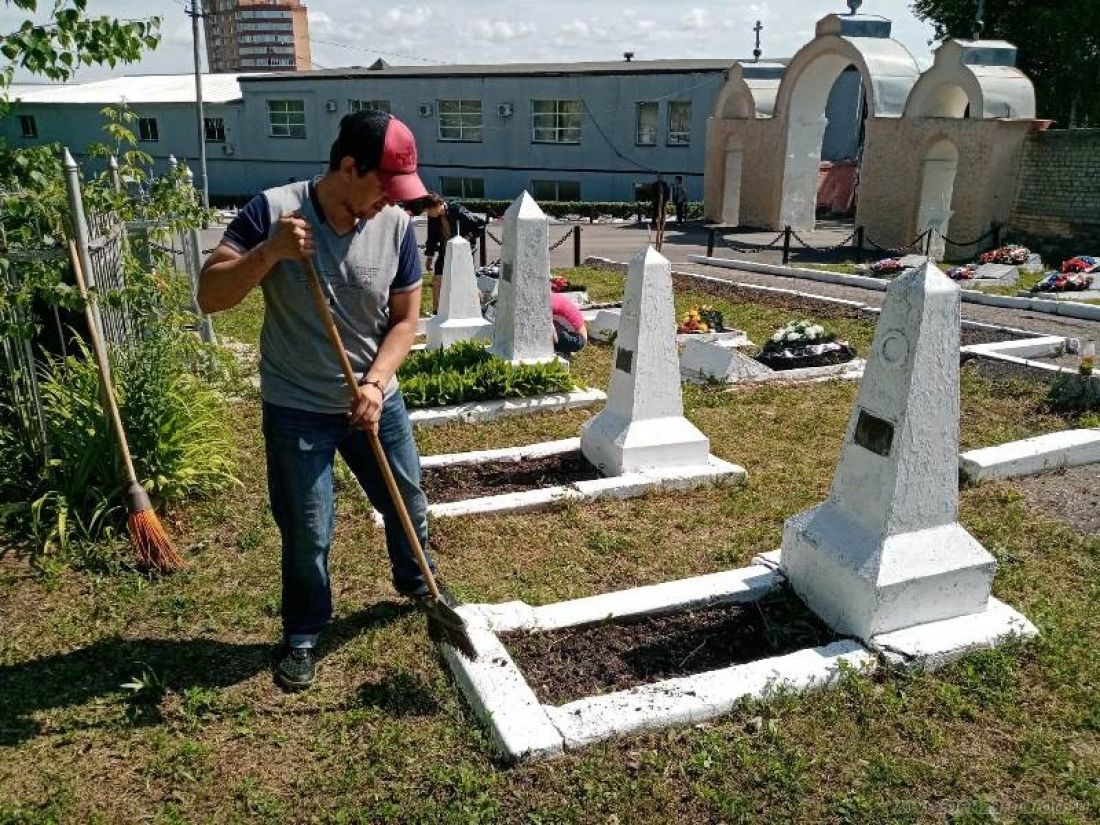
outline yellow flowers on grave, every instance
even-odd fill
[[[718,332],[725,331],[722,314],[708,305],[692,306],[677,325],[677,332],[681,334]]]

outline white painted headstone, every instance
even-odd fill
[[[737,347],[745,345],[746,341],[730,340],[722,340],[711,342],[700,340],[688,340],[680,354],[680,363],[681,375],[684,380],[702,382],[709,381],[734,382],[760,375],[772,373],[773,370],[750,356],[739,351]]]
[[[835,630],[867,640],[876,634],[984,611],[989,599],[995,563],[993,557],[957,521],[958,493],[959,363],[960,296],[958,288],[930,262],[889,284],[856,404],[850,420],[828,500],[785,522],[780,564],[798,595]]]
[[[587,324],[588,335],[592,338],[607,341],[612,340],[617,334],[622,311],[618,308],[600,309],[592,321]]]
[[[709,439],[683,416],[678,356],[675,335],[676,326],[670,263],[650,246],[632,258],[629,265],[606,407],[581,430],[581,448],[585,457],[609,476],[642,470],[706,464],[709,453]]]
[[[550,306],[550,278],[547,216],[525,190],[510,206],[504,215],[503,243],[494,328],[493,353],[513,363],[539,363],[554,360],[553,333]]]
[[[427,322],[427,349],[436,349],[446,347],[457,342],[476,338],[491,339],[493,325],[482,317],[470,243],[457,235],[448,241],[447,245],[438,313]]]

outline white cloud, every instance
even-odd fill
[[[434,13],[432,7],[417,6],[408,10],[398,8],[392,8],[386,11],[376,23],[377,28],[385,32],[405,31],[422,28],[432,18]]]
[[[681,26],[691,30],[702,30],[710,26],[710,20],[706,10],[699,8],[693,8],[681,18]]]
[[[531,35],[536,29],[535,25],[527,22],[512,23],[502,20],[491,21],[493,20],[478,19],[466,25],[463,30],[464,36],[473,40],[486,43],[494,43],[510,41]]]
[[[308,24],[311,35],[318,36],[330,36],[333,32],[334,28],[331,16],[327,13],[310,8],[308,11]]]

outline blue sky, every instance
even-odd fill
[[[846,0],[682,0],[624,0],[620,3],[597,0],[513,0],[509,2],[408,0],[398,3],[369,0],[308,0],[314,63],[321,68],[368,64],[381,55],[391,64],[531,62],[620,59],[622,51],[633,50],[637,59],[678,58],[751,58],[754,20],[762,20],[764,58],[790,56],[812,36],[815,21],[829,12],[847,12]],[[190,71],[192,63],[190,22],[183,12],[190,0],[89,0],[90,12],[121,17],[156,14],[162,18],[163,44],[136,66],[83,69],[77,80],[90,80],[122,74]],[[922,63],[927,62],[932,28],[917,21],[909,10],[910,0],[865,0],[861,13],[882,15],[894,20],[894,34]],[[11,29],[23,17],[6,3],[0,9],[0,28]],[[51,0],[40,0],[39,6],[51,7]]]

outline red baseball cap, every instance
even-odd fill
[[[390,116],[386,126],[381,154],[376,171],[390,199],[396,202],[408,201],[422,198],[428,195],[428,191],[416,172],[417,166],[417,151],[414,137],[409,127],[395,117]]]

